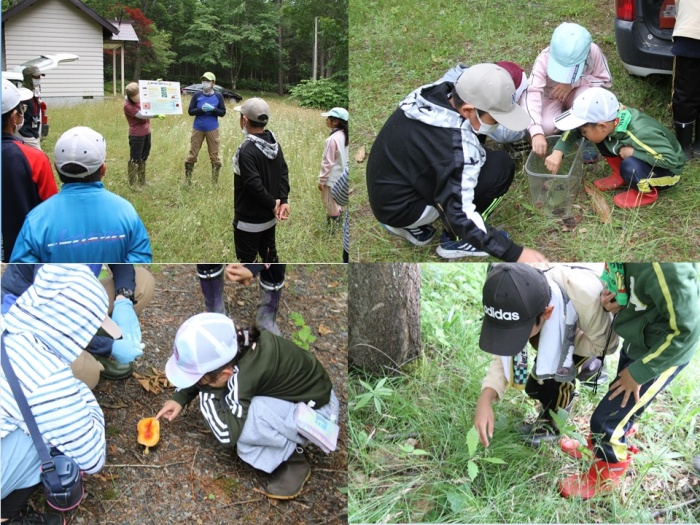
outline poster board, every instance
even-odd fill
[[[159,80],[139,80],[139,86],[141,113],[146,116],[165,115],[182,114],[182,103],[179,82],[171,82]]]

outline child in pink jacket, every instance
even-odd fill
[[[528,128],[532,143],[532,149],[538,155],[544,157],[547,152],[547,143],[545,137],[554,134],[556,130],[554,118],[572,107],[575,98],[591,87],[611,87],[612,79],[606,59],[600,48],[592,42],[590,33],[583,27],[574,23],[563,23],[555,29],[549,46],[540,53],[534,63],[527,92],[522,104],[534,121]]]
[[[342,208],[332,197],[332,188],[340,178],[344,169],[348,166],[349,152],[348,124],[349,116],[348,111],[341,107],[334,107],[329,111],[320,114],[326,118],[326,126],[332,130],[325,142],[324,151],[318,181],[318,188],[321,192],[322,200],[326,209],[330,233],[334,232],[336,225],[340,225],[340,215]]]

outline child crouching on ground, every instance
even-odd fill
[[[338,417],[339,404],[326,371],[313,354],[296,346],[292,342],[268,332],[237,331],[231,319],[219,313],[202,313],[189,318],[179,329],[175,337],[174,351],[165,368],[168,380],[178,388],[155,417],[174,420],[185,406],[199,395],[201,412],[215,437],[224,447],[236,447],[238,456],[253,467],[273,474],[265,491],[266,496],[277,499],[291,499],[299,495],[311,472],[302,447],[308,441],[298,433],[295,418],[295,404],[313,402],[317,413],[331,420]]]
[[[685,158],[682,148],[672,132],[657,121],[638,110],[621,105],[612,93],[602,88],[591,88],[577,97],[571,109],[555,119],[556,127],[565,132],[555,146],[553,153],[546,158],[545,165],[553,173],[557,172],[569,145],[577,141],[580,136],[596,144],[599,150],[614,171],[609,177],[595,181],[596,186],[604,192],[625,186],[628,190],[615,196],[613,202],[621,208],[635,208],[652,204],[658,199],[658,190],[667,188],[678,183]]]

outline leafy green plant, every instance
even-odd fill
[[[294,323],[299,329],[292,335],[292,339],[296,345],[309,351],[310,346],[317,338],[311,332],[311,328],[306,323],[302,314],[293,311],[290,316]]]
[[[302,107],[321,109],[329,109],[337,106],[348,107],[348,95],[347,82],[340,82],[336,80],[327,78],[314,81],[310,80],[303,80],[296,86],[290,89],[290,93],[293,99],[297,100]]]
[[[485,457],[477,455],[478,443],[479,445],[478,437],[478,433],[475,427],[472,426],[466,436],[466,442],[468,451],[469,459],[467,463],[467,473],[471,481],[474,481],[478,475],[480,470],[478,463],[480,461],[496,464],[507,464],[503,459],[496,457]]]
[[[354,399],[355,403],[353,410],[358,410],[360,409],[372,401],[377,412],[381,415],[384,404],[384,399],[393,396],[393,389],[384,385],[388,378],[385,377],[377,381],[377,383],[373,386],[362,380],[358,380],[361,385],[366,389],[366,392],[356,395]]]

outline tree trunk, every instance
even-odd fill
[[[378,374],[396,373],[400,367],[420,354],[421,347],[420,316],[420,268],[418,264],[386,263],[375,263],[371,264],[350,264],[348,270],[349,291],[348,304],[348,319],[349,333],[348,360],[351,365],[357,366],[368,372]]]
[[[282,16],[281,12],[282,4],[282,0],[278,0],[279,23],[278,24],[278,93],[280,96],[284,95],[283,50],[282,22]]]

